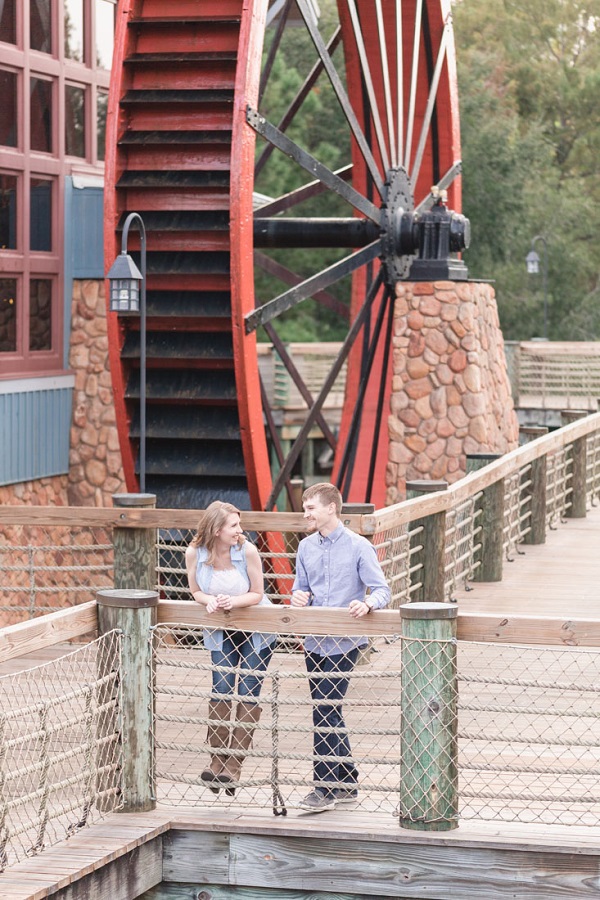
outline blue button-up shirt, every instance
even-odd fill
[[[318,532],[310,535],[301,541],[298,547],[295,578],[293,589],[311,592],[310,606],[333,608],[347,608],[352,600],[364,600],[369,590],[369,599],[374,609],[384,608],[390,602],[391,594],[373,546],[366,538],[351,531],[341,524],[326,538]],[[367,644],[367,638],[363,636],[349,638],[343,637],[324,637],[306,636],[305,649],[323,656],[337,655]],[[349,630],[359,620],[348,618]]]

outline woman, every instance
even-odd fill
[[[258,703],[264,675],[271,658],[276,635],[218,630],[206,630],[203,643],[211,651],[212,673],[212,697],[209,703],[208,743],[212,751],[210,764],[201,774],[201,778],[216,794],[222,786],[230,796],[235,794],[235,784],[239,782],[244,754],[251,747],[254,731],[262,713]],[[260,557],[256,547],[245,538],[240,523],[240,511],[230,503],[215,501],[206,508],[194,537],[186,551],[186,564],[189,587],[195,601],[205,605],[207,613],[271,603],[264,593],[264,581]],[[231,721],[234,694],[239,698]]]

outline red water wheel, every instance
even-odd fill
[[[201,508],[217,496],[245,507],[272,509],[297,468],[303,447],[314,429],[319,427],[334,457],[332,478],[350,501],[384,502],[394,283],[407,274],[410,258],[403,252],[402,221],[428,204],[432,184],[448,190],[450,208],[460,211],[460,145],[453,41],[447,0],[338,0],[336,24],[322,25],[308,0],[218,0],[122,0],[119,9],[115,59],[109,104],[106,191],[106,264],[119,253],[124,220],[133,210],[143,217],[147,235],[147,490],[157,493],[159,505]],[[310,393],[289,359],[277,328],[300,303],[322,304],[345,321],[343,348],[320,390]],[[118,425],[128,488],[136,491],[139,446],[140,320],[109,313],[109,341]],[[256,332],[263,328],[310,408],[292,446],[283,446],[264,397],[257,361]],[[309,98],[325,84],[341,110],[347,134],[347,158],[333,171],[297,138]],[[282,113],[269,117],[269,80],[292,20],[295,28],[308,29],[312,54],[305,80]],[[298,185],[281,196],[257,197],[255,171],[263,178],[282,152],[299,171]],[[282,263],[282,251],[316,248],[336,248],[337,258],[307,275]],[[339,434],[332,433],[321,413],[324,402],[345,362],[347,389]],[[313,215],[310,203],[330,195],[332,216]],[[255,291],[255,279],[265,274],[279,282],[275,289]]]

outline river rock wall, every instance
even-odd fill
[[[388,422],[389,438],[389,458],[386,475],[386,504],[392,504],[405,499],[405,481],[417,479],[444,479],[451,483],[465,475],[467,454],[482,452],[503,454],[518,446],[518,420],[514,409],[494,291],[490,284],[481,282],[401,282],[396,285],[394,320],[392,392]]]

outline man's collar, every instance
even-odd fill
[[[334,543],[339,539],[343,533],[344,529],[343,523],[339,522],[337,527],[329,535],[323,536],[319,531],[319,543],[323,543],[326,539]]]

